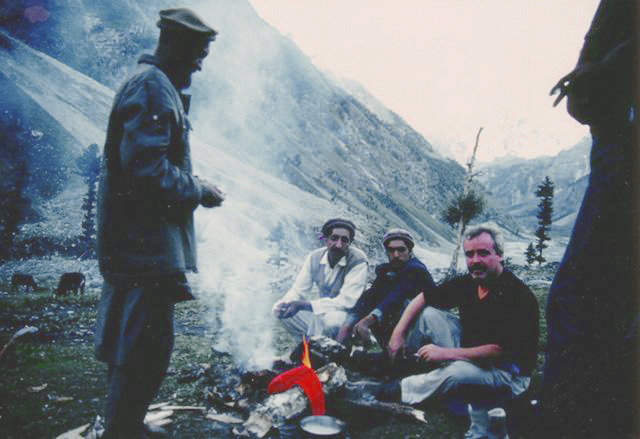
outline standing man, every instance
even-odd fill
[[[560,80],[552,90],[561,92],[555,104],[567,95],[567,110],[578,122],[589,125],[592,139],[589,182],[565,253],[550,289],[546,312],[548,332],[541,401],[543,431],[541,437],[574,438],[637,437],[640,433],[638,398],[638,345],[639,341],[638,286],[638,146],[634,131],[637,126],[637,52],[637,0],[601,0],[587,34],[575,69]]]
[[[322,227],[322,232],[325,243],[325,247],[314,250],[306,259],[290,290],[273,307],[274,314],[288,331],[299,340],[303,336],[324,335],[335,338],[340,327],[347,317],[347,313],[355,304],[364,290],[368,266],[368,261],[363,251],[351,245],[356,233],[356,226],[349,220],[337,218],[327,221]],[[317,285],[318,299],[310,300],[313,285]]]
[[[480,226],[467,231],[463,245],[469,274],[443,283],[436,288],[415,297],[405,310],[392,334],[387,348],[392,359],[405,348],[426,363],[438,367],[430,372],[407,377],[398,382],[392,382],[379,389],[378,398],[414,404],[435,396],[454,396],[469,403],[471,426],[464,438],[479,438],[487,436],[488,410],[525,391],[528,387],[536,362],[538,338],[538,307],[535,296],[526,285],[502,265],[503,245],[499,233],[490,227]],[[459,309],[459,318],[443,310],[455,307]]]
[[[211,184],[192,175],[188,132],[190,128],[187,117],[189,96],[180,93],[191,84],[191,75],[200,68],[217,33],[190,10],[179,8],[160,11],[160,35],[155,54],[140,57],[137,69],[116,94],[109,121],[99,191],[98,222],[98,258],[104,281],[96,328],[96,358],[108,364],[108,394],[105,413],[105,438],[139,438],[147,435],[143,421],[149,404],[156,394],[167,370],[173,345],[173,311],[175,303],[193,298],[184,272],[196,270],[196,257],[193,212],[198,205],[212,207],[220,205],[224,198],[220,190]]]
[[[372,332],[381,347],[385,347],[393,330],[405,307],[416,295],[423,291],[428,291],[435,288],[435,284],[425,265],[413,255],[413,250],[415,243],[413,237],[408,231],[398,228],[394,228],[386,232],[383,237],[382,244],[388,256],[388,262],[376,266],[376,277],[370,288],[365,291],[358,301],[340,330],[337,341],[343,342],[350,334],[352,330],[354,335],[366,344],[371,338]]]

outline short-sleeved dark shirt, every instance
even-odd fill
[[[444,309],[458,308],[462,330],[461,347],[473,347],[489,344],[497,344],[503,349],[503,355],[497,366],[505,365],[507,368],[513,365],[517,366],[521,374],[530,375],[536,364],[539,330],[539,316],[537,300],[529,288],[510,271],[504,270],[491,287],[488,295],[481,300],[478,298],[476,281],[468,274],[443,283],[433,290],[424,292],[426,305]]]

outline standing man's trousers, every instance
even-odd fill
[[[166,301],[162,289],[168,287],[160,282],[152,282],[121,284],[110,282],[105,279],[98,315],[96,334],[96,358],[108,364],[108,393],[105,410],[105,433],[103,438],[137,438],[142,436],[144,418],[150,403],[156,395],[167,370],[174,342],[173,323],[174,304]]]

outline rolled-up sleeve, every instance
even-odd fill
[[[368,265],[367,261],[364,261],[353,267],[345,276],[343,284],[338,295],[332,298],[326,297],[311,301],[311,304],[314,314],[324,314],[333,311],[348,311],[353,308],[365,289]]]
[[[311,293],[313,282],[311,271],[311,254],[305,260],[292,286],[282,298],[273,305],[273,311],[281,303],[296,300],[307,299]]]

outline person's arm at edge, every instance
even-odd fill
[[[503,351],[499,345],[495,344],[489,344],[465,348],[447,348],[431,344],[422,346],[416,353],[423,361],[453,361],[457,360],[472,361],[495,360],[501,356]]]
[[[282,304],[297,300],[305,299],[309,294],[313,285],[313,280],[311,274],[311,253],[306,258],[291,287],[284,296],[273,305],[272,310],[277,317],[276,309]]]
[[[394,359],[398,353],[403,347],[407,330],[416,317],[424,308],[426,304],[424,294],[420,293],[408,304],[393,331],[388,343],[387,350],[391,359]]]

